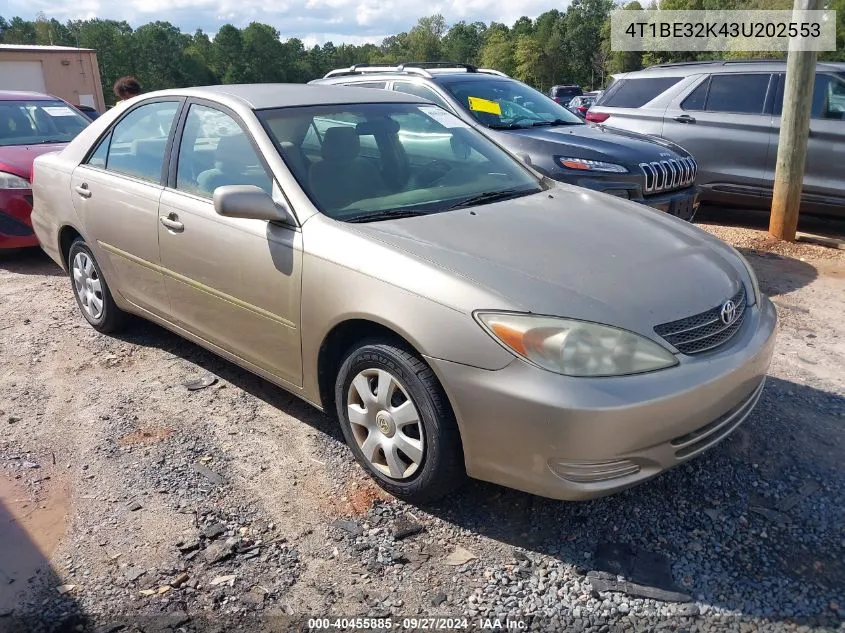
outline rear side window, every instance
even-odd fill
[[[680,81],[683,77],[652,77],[650,78],[638,78],[622,79],[615,82],[603,96],[598,105],[614,107],[637,108],[646,104]]]
[[[682,102],[681,107],[684,110],[699,111],[705,110],[708,90],[710,82],[710,77],[708,76],[702,83],[698,85],[688,97]]]
[[[383,81],[377,82],[355,82],[344,84],[343,85],[354,87],[368,88],[381,89],[386,89],[387,83]]]
[[[759,114],[763,112],[770,78],[769,74],[718,74],[711,77],[705,108],[707,111],[733,113]]]
[[[117,123],[111,131],[105,165],[102,164],[104,141],[89,159],[90,164],[101,167],[105,166],[107,170],[153,182],[160,183],[165,151],[169,135],[179,104],[175,102],[156,102],[138,107],[129,113]]]
[[[447,109],[451,109],[441,97],[428,87],[409,82],[396,81],[393,86],[393,90],[407,94],[424,98],[435,103],[440,106]]]

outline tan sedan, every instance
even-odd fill
[[[760,395],[773,348],[776,314],[741,254],[691,225],[635,203],[551,181],[439,107],[415,97],[378,90],[295,85],[211,86],[153,93],[125,102],[94,122],[63,151],[35,160],[33,225],[45,251],[67,270],[83,316],[100,332],[114,332],[131,312],[160,324],[275,383],[337,417],[355,457],[383,487],[397,496],[422,502],[447,493],[468,475],[562,500],[589,498],[628,487],[698,454],[722,440],[747,417]]]

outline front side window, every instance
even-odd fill
[[[535,176],[503,150],[453,115],[434,105],[389,103],[292,107],[260,111],[259,117],[280,153],[305,192],[322,212],[335,219],[347,221],[369,221],[397,215],[433,213],[540,192],[545,187]]]
[[[188,112],[180,145],[177,166],[176,189],[210,198],[217,187],[228,185],[256,185],[268,193],[272,193],[272,180],[251,143],[247,134],[231,116],[219,110],[193,103]]]
[[[449,105],[438,95],[428,87],[410,82],[400,81],[396,81],[393,85],[393,90],[407,94],[420,97],[429,100],[446,109],[451,109]]]
[[[518,81],[506,79],[493,80],[455,80],[441,85],[481,124],[494,129],[519,129],[542,126],[557,125],[583,125],[582,121],[575,115],[549,97]]]
[[[27,145],[59,143],[68,143],[82,130],[90,124],[90,120],[64,102],[57,100],[17,100],[13,101],[0,101],[0,146]]]
[[[122,174],[157,183],[161,181],[164,157],[170,132],[179,106],[179,102],[167,101],[143,105],[131,111],[119,121],[89,159],[89,164]],[[104,144],[108,145],[105,164],[100,164],[102,157],[102,148]]]
[[[770,74],[745,74],[733,73],[731,74],[719,74],[711,76],[705,110],[715,112],[751,114],[762,114],[764,107],[770,79]]]
[[[682,110],[695,111],[701,111],[705,110],[707,96],[710,80],[709,75],[705,80],[696,87],[684,100],[681,105]]]
[[[845,78],[826,74],[820,74],[816,76],[814,89],[812,109],[812,117],[822,119],[845,120]]]

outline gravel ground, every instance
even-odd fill
[[[119,339],[96,334],[78,315],[66,277],[37,251],[0,258],[0,576],[0,630],[196,631],[281,630],[315,616],[393,618],[395,629],[405,618],[450,617],[474,630],[510,619],[531,630],[614,631],[845,631],[845,468],[842,463],[845,434],[845,252],[806,244],[771,249],[761,231],[704,223],[706,229],[741,248],[758,271],[762,288],[776,302],[781,319],[771,376],[757,410],[734,435],[707,454],[638,487],[606,499],[566,504],[475,482],[440,504],[423,508],[397,502],[372,485],[352,459],[333,421],[269,384],[155,326],[139,321]]]

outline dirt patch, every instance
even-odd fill
[[[775,254],[800,260],[808,259],[819,260],[828,260],[845,264],[845,250],[838,249],[820,245],[801,242],[785,242],[772,237],[767,231],[746,228],[704,223],[699,223],[699,227],[740,249],[751,249]]]
[[[14,607],[17,594],[26,587],[29,580],[39,574],[46,573],[50,566],[49,560],[67,530],[70,501],[70,487],[66,480],[53,472],[47,474],[38,469],[32,477],[20,476],[20,479],[9,479],[5,473],[0,474],[0,545],[3,553],[0,557],[0,614]],[[32,479],[38,479],[38,490],[33,490]]]
[[[117,442],[118,446],[129,446],[153,444],[170,438],[174,433],[173,429],[161,428],[149,428],[142,429],[119,438]]]
[[[337,498],[329,500],[331,505],[327,509],[330,516],[360,516],[367,513],[377,501],[386,501],[393,498],[367,478],[357,478],[348,482],[338,504]]]

